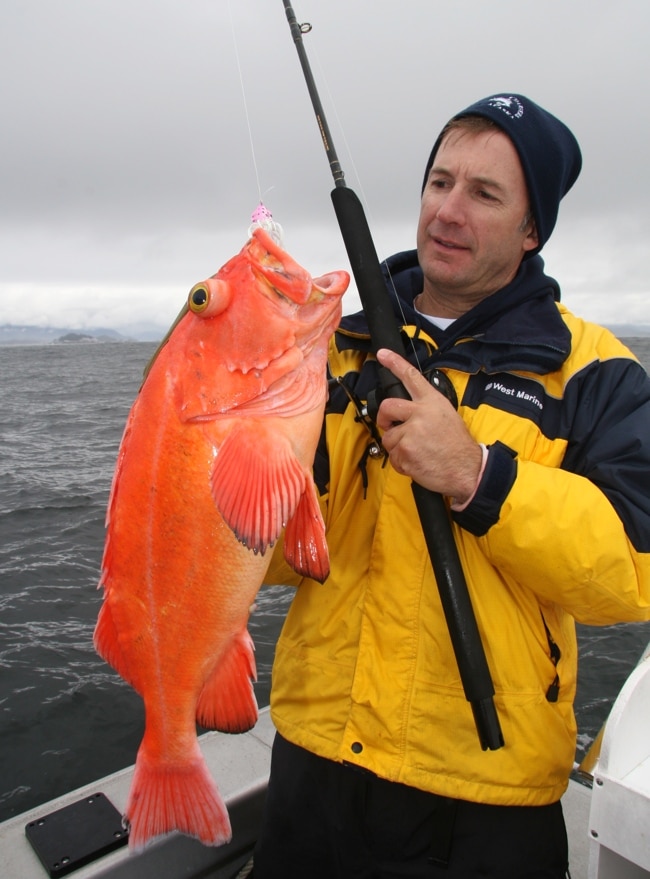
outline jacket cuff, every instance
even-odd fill
[[[461,511],[452,511],[452,517],[456,523],[477,536],[482,536],[498,521],[502,505],[511,489],[517,474],[516,452],[499,441],[488,447],[487,461],[475,494],[470,503]]]

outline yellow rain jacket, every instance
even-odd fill
[[[346,317],[330,348],[331,388],[323,435],[314,466],[331,555],[331,573],[324,585],[296,577],[276,550],[267,581],[299,585],[277,646],[271,698],[273,723],[285,738],[325,758],[357,764],[385,778],[446,796],[499,805],[542,805],[557,801],[564,792],[575,754],[576,734],[573,706],[576,685],[577,651],[574,620],[595,625],[650,619],[650,380],[632,354],[606,330],[577,319],[560,305],[558,285],[544,274],[540,256],[525,261],[515,281],[442,332],[415,313],[411,301],[423,286],[413,251],[391,258],[391,277],[401,301],[396,310],[423,369],[441,368],[454,385],[461,414],[473,438],[489,448],[487,467],[474,500],[465,511],[453,514],[453,529],[496,692],[495,702],[506,745],[499,750],[483,752],[462,686],[408,478],[396,473],[384,458],[370,455],[372,436],[357,412],[377,380],[363,315]]]

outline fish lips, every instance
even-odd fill
[[[285,251],[262,229],[254,229],[252,237],[247,247],[248,255],[255,274],[263,279],[281,296],[298,305],[302,305],[321,300],[323,296],[341,297],[347,288],[350,278],[348,272],[340,271],[328,273],[315,279]]]

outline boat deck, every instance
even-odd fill
[[[209,767],[228,806],[233,827],[233,842],[220,848],[210,848],[179,834],[174,834],[147,848],[142,854],[130,856],[125,845],[71,872],[74,879],[147,879],[151,877],[170,879],[200,879],[236,879],[250,858],[263,806],[274,730],[268,709],[264,709],[254,729],[240,737],[208,732],[199,738]],[[26,837],[25,828],[53,812],[101,793],[121,812],[125,805],[133,770],[129,767],[0,824],[0,860],[4,879],[41,879],[48,874]],[[587,879],[588,849],[588,823],[591,792],[588,787],[572,781],[563,802],[570,843],[572,879]],[[71,864],[63,863],[67,855],[62,850],[60,858],[51,864],[50,876],[63,876]]]

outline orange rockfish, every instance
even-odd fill
[[[252,685],[255,675],[253,644],[247,629],[249,612],[270,562],[270,548],[285,528],[285,557],[297,571],[322,582],[330,571],[324,529],[311,472],[326,400],[327,344],[341,317],[341,298],[350,280],[343,270],[313,279],[261,229],[256,229],[242,250],[214,276],[190,290],[188,306],[154,360],[128,418],[119,453],[107,514],[107,534],[100,581],[105,593],[94,636],[96,649],[144,698],[145,730],[125,811],[132,847],[141,848],[149,839],[175,829],[215,846],[230,840],[229,816],[200,751],[194,723],[228,732],[244,732],[257,722],[257,708]]]

